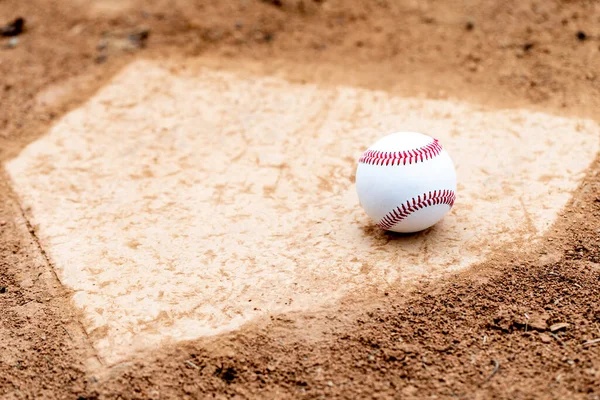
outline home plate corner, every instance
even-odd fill
[[[110,365],[160,343],[201,337],[234,329],[264,313],[311,309],[332,303],[340,297],[364,287],[379,287],[466,267],[485,258],[496,247],[541,237],[568,201],[597,152],[600,129],[596,123],[519,110],[487,111],[472,105],[443,101],[395,97],[385,93],[349,87],[323,87],[316,84],[294,84],[272,77],[246,76],[205,68],[199,73],[172,73],[147,60],[133,63],[84,105],[65,116],[52,129],[5,166],[41,242],[63,284],[74,290],[74,303],[85,315],[83,323],[101,358]],[[457,204],[443,222],[425,233],[393,240],[375,229],[358,204],[353,181],[358,156],[376,139],[395,130],[416,130],[439,138],[456,164],[459,184]]]

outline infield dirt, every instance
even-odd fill
[[[178,2],[54,1],[24,2],[0,1],[0,25],[23,16],[25,32],[0,40],[0,160],[3,165],[0,193],[0,395],[7,398],[194,398],[206,397],[301,398],[599,398],[600,375],[600,166],[597,159],[600,86],[600,9],[598,3],[581,1],[459,2],[262,1]],[[324,161],[322,173],[333,194],[351,189],[352,167],[362,137],[368,145],[380,132],[360,133],[370,123],[383,130],[409,120],[450,120],[424,126],[434,130],[482,120],[486,131],[498,136],[498,149],[512,149],[524,187],[543,182],[511,212],[514,201],[454,226],[451,218],[446,226],[487,233],[464,258],[454,259],[444,276],[429,273],[443,262],[419,259],[418,265],[431,267],[406,279],[380,279],[391,266],[371,265],[370,273],[354,274],[339,252],[370,239],[382,246],[418,239],[375,232],[360,213],[336,224],[362,226],[362,240],[349,235],[328,258],[326,281],[333,281],[337,264],[351,276],[324,307],[301,307],[290,313],[281,307],[257,314],[242,306],[242,325],[215,336],[187,335],[188,341],[173,341],[110,359],[113,349],[133,348],[137,332],[132,325],[121,325],[132,335],[113,334],[111,322],[129,314],[122,307],[108,308],[105,321],[94,320],[80,294],[96,280],[70,279],[80,270],[73,261],[92,262],[94,248],[76,246],[61,253],[51,246],[58,230],[73,228],[71,244],[95,231],[70,224],[77,217],[90,218],[88,206],[82,214],[52,205],[53,196],[62,192],[64,181],[52,174],[57,165],[96,183],[128,168],[114,156],[131,137],[108,131],[120,120],[139,121],[135,110],[153,110],[149,125],[160,126],[160,106],[152,102],[156,93],[179,96],[167,72],[189,76],[180,85],[195,87],[223,80],[243,88],[298,126],[300,110],[310,116],[310,105],[323,105],[332,121],[361,121],[360,127],[327,125],[321,115],[315,127],[315,144],[335,130],[343,157]],[[395,113],[404,106],[417,115],[378,121],[376,109],[346,114],[334,101],[341,87],[355,99],[374,96]],[[220,100],[228,97],[226,83],[203,103],[180,98],[185,104],[212,106],[211,113],[243,112],[243,107]],[[303,293],[310,299],[330,289],[313,271],[304,291],[281,291],[283,281],[272,282],[272,298]],[[114,169],[86,168],[78,163],[99,140]],[[98,109],[115,95],[125,102],[127,81],[136,93],[134,103],[100,118]],[[286,247],[312,239],[298,234],[278,213],[277,225],[251,220],[272,231],[288,224]],[[247,127],[249,153],[235,159],[243,169],[253,152],[261,153],[261,130]],[[544,145],[528,160],[517,144],[542,140],[564,145]],[[477,197],[468,193],[481,179],[467,173],[465,190],[470,208],[477,206]],[[319,160],[309,136],[297,144],[312,161]],[[300,183],[292,190],[310,203],[329,201],[315,197]],[[534,171],[544,153],[551,154],[549,175]],[[280,261],[268,238],[247,236]],[[325,252],[305,252],[299,258],[310,268]],[[507,146],[500,123],[508,133],[523,133],[524,140]],[[166,303],[178,302],[177,287],[166,285]],[[139,295],[144,279],[120,283]],[[156,156],[149,138],[138,157]],[[446,118],[439,104],[461,104]],[[89,144],[57,146],[56,136],[66,139]],[[109,120],[105,128],[82,130],[81,120],[94,126]],[[263,176],[258,183],[262,196],[272,177]],[[492,230],[498,220],[509,227],[508,233]],[[120,239],[108,225],[91,225]],[[526,189],[518,186],[506,189],[507,197]],[[294,105],[281,99],[289,92],[294,93]],[[219,159],[204,172],[218,173]],[[466,144],[454,150],[464,161]],[[152,248],[152,238],[133,247]],[[165,280],[155,278],[156,295]],[[113,338],[110,345],[97,345],[105,337]],[[37,179],[49,176],[43,191]],[[174,216],[165,214],[157,229]],[[185,232],[185,225],[174,224],[175,231]],[[192,110],[174,116],[192,118]],[[458,205],[453,218],[465,215]],[[459,132],[456,143],[469,142]],[[266,125],[272,114],[258,118]],[[165,189],[178,186],[165,179]],[[157,141],[156,149],[170,144]],[[50,146],[62,149],[53,155]]]

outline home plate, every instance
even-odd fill
[[[202,68],[176,74],[150,61],[138,61],[127,68],[84,105],[62,118],[50,131],[5,166],[41,244],[63,284],[74,290],[73,302],[82,312],[84,326],[100,357],[109,365],[131,358],[136,353],[164,343],[197,338],[236,329],[251,319],[270,313],[313,309],[330,305],[342,296],[402,284],[421,277],[433,277],[483,261],[495,248],[527,244],[542,236],[569,200],[597,152],[600,129],[596,123],[521,110],[492,111],[457,102],[395,97],[385,92],[354,88],[291,83],[281,79]],[[389,235],[375,228],[358,203],[353,181],[358,158],[378,138],[398,130],[419,131],[438,138],[456,163],[459,193],[453,210],[434,228],[413,236]]]

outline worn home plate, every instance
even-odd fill
[[[30,145],[5,166],[40,240],[64,285],[74,290],[74,303],[84,314],[83,323],[100,357],[109,365],[132,357],[135,352],[169,341],[191,339],[235,329],[247,321],[267,313],[316,308],[362,289],[380,288],[467,267],[499,247],[530,242],[544,233],[577,187],[598,148],[600,128],[595,123],[520,110],[488,111],[463,103],[394,97],[386,93],[348,87],[325,87],[313,84],[294,84],[278,79],[205,69],[176,75],[147,60],[132,64],[88,102],[64,117],[43,137]],[[383,135],[398,130],[419,131],[438,138],[452,156],[458,170],[458,197],[454,208],[435,228],[414,236],[389,236],[375,228],[358,203],[353,180],[358,158],[367,147]]]

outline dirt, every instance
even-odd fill
[[[45,259],[4,176],[0,181],[0,393],[4,398],[199,398],[203,397],[326,398],[573,398],[592,399],[600,397],[600,312],[600,165],[597,159],[577,193],[539,247],[524,243],[521,252],[499,251],[481,265],[446,279],[390,290],[385,295],[345,299],[340,305],[320,313],[285,314],[251,324],[234,333],[159,349],[143,358],[92,374],[86,373],[94,359],[67,290],[61,286]],[[87,2],[75,0],[25,2],[6,0],[0,2],[0,26],[8,26],[20,17],[25,21],[23,33],[0,39],[0,161],[5,162],[48,129],[56,119],[83,102],[127,64],[137,58],[170,58],[206,56],[229,60],[255,60],[261,72],[301,80],[307,76],[302,65],[312,65],[310,74],[322,80],[432,98],[454,97],[495,108],[520,107],[599,120],[600,4],[587,1],[470,1],[375,2],[347,1],[219,1]]]

